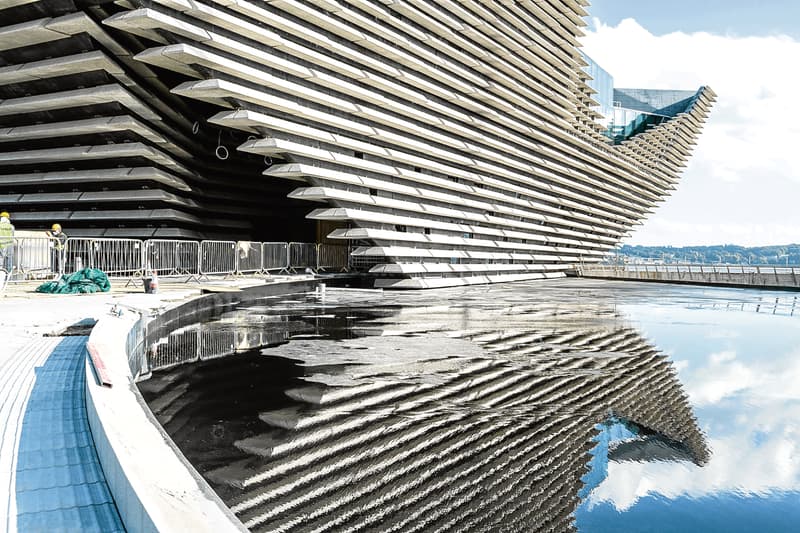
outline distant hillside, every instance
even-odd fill
[[[633,246],[625,245],[620,249],[619,254],[633,260],[651,259],[668,263],[682,263],[686,262],[699,263],[754,264],[785,265],[800,265],[800,243],[778,246],[745,247],[734,245],[693,246],[685,247],[657,246]]]

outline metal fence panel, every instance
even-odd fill
[[[128,278],[142,275],[143,257],[143,244],[141,240],[131,239],[83,238],[68,238],[65,249],[66,267],[68,271],[77,270],[79,266],[100,269],[110,277],[123,277]]]
[[[313,269],[317,267],[317,244],[289,242],[288,244],[289,256],[289,266],[290,270],[294,271],[297,269],[311,268]]]
[[[7,263],[4,267],[10,266],[10,281],[36,278],[37,279],[45,279],[58,274],[60,257],[56,251],[53,239],[42,237],[22,237],[13,239],[13,244],[5,250],[5,258]]]
[[[73,272],[84,268],[88,268],[92,267],[92,258],[94,253],[93,248],[93,243],[94,239],[84,238],[69,238],[63,251],[64,255],[64,272]]]
[[[317,252],[317,269],[336,269],[343,271],[347,269],[349,265],[349,246],[343,245],[319,244]]]
[[[126,352],[131,375],[137,378],[142,374],[148,371],[147,351],[145,345],[145,324],[148,318],[144,317],[140,317],[129,331],[126,340]]]
[[[145,271],[149,270],[162,277],[173,276],[199,276],[199,255],[200,243],[196,241],[190,241],[159,239],[152,239],[145,242],[144,263],[143,267]]]
[[[70,272],[91,266],[91,259],[92,252],[91,239],[73,238],[71,244],[68,239],[67,244],[63,251],[64,263],[64,272]],[[52,261],[52,263],[57,263],[57,261]]]
[[[288,243],[284,242],[264,242],[262,245],[262,267],[263,271],[267,272],[271,270],[286,270],[289,268],[288,247]]]
[[[143,242],[135,239],[98,239],[95,244],[94,267],[102,270],[110,277],[136,277],[142,275],[143,257]]]
[[[235,329],[221,329],[218,324],[214,324],[209,327],[201,327],[200,332],[200,337],[199,356],[200,360],[207,360],[225,356],[235,352],[237,335]]]
[[[204,275],[219,274],[234,274],[236,270],[237,255],[236,254],[236,241],[200,241],[200,274]]]
[[[178,331],[169,334],[166,338],[161,339],[149,347],[148,366],[148,370],[153,371],[165,369],[199,360],[200,348],[200,332],[199,328],[195,327]]]
[[[235,269],[237,274],[256,273],[262,272],[262,243],[251,241],[238,241],[236,244],[236,267]]]

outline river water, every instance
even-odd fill
[[[175,332],[151,350],[152,377],[138,384],[153,412],[181,450],[249,529],[260,531],[796,531],[800,518],[800,306],[794,293],[752,290],[568,279],[430,291],[388,292],[329,289],[324,294],[272,298]]]

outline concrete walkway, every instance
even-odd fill
[[[0,416],[3,432],[0,441],[0,482],[8,491],[8,502],[0,513],[6,515],[1,522],[7,531],[84,531],[111,532],[124,530],[101,469],[89,429],[84,400],[84,360],[86,337],[38,338],[2,361],[0,368],[0,397],[2,401]]]
[[[122,292],[91,295],[59,296],[32,294],[29,287],[11,286],[0,301],[0,531],[16,532],[63,531],[83,532],[92,531],[112,532],[124,530],[104,478],[89,428],[85,404],[84,363],[86,337],[45,337],[83,319],[101,317],[115,303],[141,299],[158,306],[173,300],[181,300],[200,292],[184,287],[158,295],[128,294]]]
[[[115,284],[111,293],[59,296],[32,293],[38,283],[10,284],[0,298],[0,530],[9,532],[68,531],[80,532],[93,531],[111,532],[124,530],[101,469],[88,424],[85,402],[84,365],[86,337],[49,337],[84,319],[102,317],[116,304],[154,311],[166,308],[200,294],[201,286],[181,283],[165,284],[157,295],[143,293],[142,289]],[[231,289],[265,282],[259,279],[219,280],[203,286]]]

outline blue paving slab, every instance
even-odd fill
[[[58,410],[48,412],[47,416],[37,415],[35,420],[30,421],[23,424],[23,428],[32,431],[47,431],[51,434],[61,434],[84,433],[86,430],[86,417],[79,412]],[[62,418],[54,418],[58,415],[63,413],[67,415]],[[27,447],[24,451],[31,451]]]
[[[66,447],[79,447],[92,445],[93,441],[90,433],[87,428],[78,433],[70,431],[66,432],[58,432],[45,427],[40,427],[41,434],[35,439],[25,439],[24,434],[27,429],[31,433],[35,432],[30,430],[31,426],[23,426],[23,438],[19,445],[19,452],[60,449]]]
[[[104,532],[125,531],[104,477],[91,436],[85,405],[84,379],[85,337],[66,337],[51,351],[41,366],[34,368],[35,378],[23,416],[17,451],[15,495],[17,530],[21,532],[49,531]]]
[[[24,492],[56,487],[65,487],[77,482],[82,484],[97,483],[105,480],[100,463],[88,461],[69,465],[48,466],[36,469],[29,469],[25,471],[25,476],[18,477],[16,483],[16,491]]]
[[[78,478],[73,478],[64,486],[54,486],[33,490],[17,490],[17,509],[18,515],[37,512],[70,509],[76,507],[82,507],[107,503],[114,503],[109,491],[106,482],[84,483]],[[55,484],[57,480],[53,477],[50,484]],[[58,529],[58,524],[52,524],[53,529]],[[27,469],[26,474],[33,471]]]
[[[48,361],[49,367],[45,369],[39,366],[36,370],[37,373],[42,372],[63,372],[71,374],[69,375],[74,375],[74,370],[82,366],[81,361],[73,358],[55,357],[52,361]]]
[[[97,459],[93,445],[88,446],[73,448],[64,448],[44,451],[40,450],[24,452],[19,452],[18,457],[17,476],[23,470],[34,470],[38,469],[65,466],[91,462]]]
[[[18,516],[18,531],[23,532],[54,532],[53,525],[57,523],[59,532],[92,533],[112,533],[125,531],[120,526],[116,507],[112,504],[102,504],[83,507],[75,507],[64,510],[22,514]]]
[[[65,423],[77,419],[87,420],[86,413],[72,408],[62,409],[54,408],[56,409],[42,409],[31,413],[23,419],[23,425]]]
[[[30,410],[34,411],[42,409],[62,408],[69,407],[75,409],[80,409],[84,404],[84,398],[82,394],[66,395],[61,391],[45,391],[37,394],[36,398],[32,397],[28,404],[26,412]]]
[[[48,391],[76,391],[83,388],[83,380],[76,375],[76,369],[72,370],[67,370],[51,372],[36,372],[37,380],[42,382],[39,386],[41,392]]]

